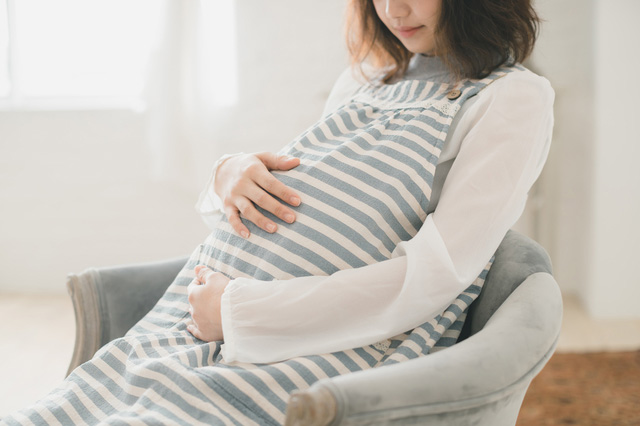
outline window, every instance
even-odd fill
[[[163,2],[155,0],[0,0],[0,99],[13,105],[35,101],[104,99],[138,99],[143,91],[150,54],[157,39],[163,13]]]
[[[210,0],[201,2],[200,21],[200,48],[199,57],[201,61],[198,68],[202,74],[201,79],[205,95],[209,97],[214,105],[221,107],[234,105],[237,101],[238,82],[237,63],[236,29],[235,0]]]
[[[9,93],[10,88],[9,79],[9,64],[8,60],[9,54],[9,34],[7,10],[6,4],[0,3],[0,97],[6,97]]]

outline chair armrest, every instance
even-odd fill
[[[506,300],[481,331],[456,345],[430,355],[405,362],[319,381],[308,390],[291,397],[286,425],[317,424],[310,421],[316,413],[331,405],[323,396],[331,395],[335,400],[336,412],[331,425],[346,424],[404,424],[401,419],[406,419],[408,424],[426,423],[432,425],[489,424],[493,425],[514,424],[525,392],[531,380],[542,368],[554,351],[560,329],[562,313],[562,299],[556,282],[549,273],[540,272],[530,276]],[[477,408],[495,403],[503,414],[499,418],[493,409],[484,410]],[[305,407],[297,406],[295,398],[307,394]],[[302,417],[303,422],[295,422]]]
[[[490,269],[483,287],[479,296],[471,305],[459,339],[461,341],[481,330],[494,313],[514,290],[530,275],[539,272],[546,272],[552,275],[552,270],[550,258],[542,246],[530,238],[510,229],[507,233],[496,252],[494,262]]]
[[[67,282],[67,289],[72,300],[76,319],[76,338],[73,356],[67,374],[93,356],[98,349],[108,342],[123,335],[152,308],[189,259],[185,257],[166,261],[95,269],[91,268],[79,274],[69,274]]]

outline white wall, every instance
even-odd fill
[[[343,1],[292,0],[273,2],[246,0],[237,3],[240,99],[238,105],[211,118],[211,125],[215,127],[216,140],[203,146],[190,158],[199,178],[192,188],[152,180],[144,114],[128,110],[0,111],[0,292],[64,292],[65,275],[89,267],[155,260],[189,254],[208,232],[192,207],[215,159],[224,152],[277,150],[318,118],[332,84],[347,64],[342,35]]]
[[[591,209],[590,205],[592,176],[591,167],[594,143],[593,102],[594,95],[593,84],[593,23],[594,19],[593,0],[536,0],[536,9],[543,20],[540,36],[531,60],[535,70],[549,79],[556,93],[554,135],[549,157],[539,183],[544,199],[540,211],[538,240],[548,251],[552,259],[555,277],[565,293],[580,293],[583,289],[589,274],[583,266],[588,255]]]
[[[605,318],[640,317],[640,278],[635,270],[634,262],[640,253],[640,226],[637,220],[640,215],[640,169],[636,166],[640,153],[640,138],[637,128],[637,101],[640,97],[640,87],[635,82],[640,63],[635,51],[640,38],[640,29],[634,19],[640,14],[640,3],[634,0],[537,0],[538,10],[546,21],[533,60],[538,70],[550,79],[556,91],[554,142],[541,184],[545,196],[540,240],[549,251],[554,265],[554,273],[564,293],[577,293],[592,316]]]
[[[0,287],[3,292],[64,292],[65,275],[70,271],[79,272],[87,267],[146,261],[188,254],[200,240],[205,230],[192,210],[195,191],[190,193],[147,179],[148,165],[144,134],[144,116],[127,111],[0,112],[0,166],[3,174],[0,183]]]
[[[591,219],[592,233],[590,256],[585,266],[589,274],[588,286],[583,298],[590,312],[599,317],[640,317],[640,276],[638,272],[638,259],[640,251],[640,169],[638,161],[640,154],[639,110],[640,86],[637,79],[640,68],[640,58],[637,53],[640,34],[637,18],[640,14],[640,2],[633,0],[596,0],[596,8],[594,69],[595,73],[595,133],[596,141],[592,165],[593,181],[592,215]]]
[[[346,68],[348,61],[343,39],[343,0],[322,1],[308,0],[292,0],[271,2],[253,1],[237,1],[239,61],[239,103],[225,114],[212,119],[220,145],[211,145],[214,157],[231,150],[248,152],[268,150],[278,150],[319,118],[325,101],[338,75]]]

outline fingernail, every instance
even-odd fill
[[[276,228],[276,226],[274,224],[270,223],[266,226],[268,232],[272,233],[275,232]]]
[[[241,236],[246,239],[247,238],[249,238],[249,233],[246,231],[241,231]]]
[[[294,222],[295,218],[295,216],[291,214],[285,214],[284,216],[284,220],[289,223],[290,223]]]
[[[294,205],[296,206],[300,204],[300,198],[296,196],[292,196],[291,198],[290,196],[290,204]]]

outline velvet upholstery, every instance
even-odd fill
[[[100,283],[97,287],[101,293],[100,299],[105,305],[102,311],[103,319],[108,326],[103,329],[103,344],[122,336],[155,305],[181,269],[187,263],[188,257],[166,261],[147,264],[105,268],[100,270],[99,275]]]
[[[469,309],[468,318],[461,333],[460,341],[482,329],[488,320],[507,298],[529,275],[539,272],[552,273],[551,261],[543,248],[532,240],[523,235],[509,230],[495,254],[495,260],[487,276],[487,283],[476,300]]]
[[[517,232],[509,231],[496,253],[496,258],[480,295],[471,308],[463,330],[464,340],[449,348],[415,360],[318,381],[311,389],[328,390],[335,399],[337,410],[332,425],[411,424],[446,425],[515,425],[519,409],[530,382],[552,355],[559,335],[562,313],[562,300],[557,284],[551,275],[551,266],[548,256],[538,244]],[[187,260],[183,258],[156,263],[89,270],[69,277],[68,287],[73,299],[78,328],[75,348],[70,370],[91,357],[100,346],[122,335],[149,310],[162,295]]]

